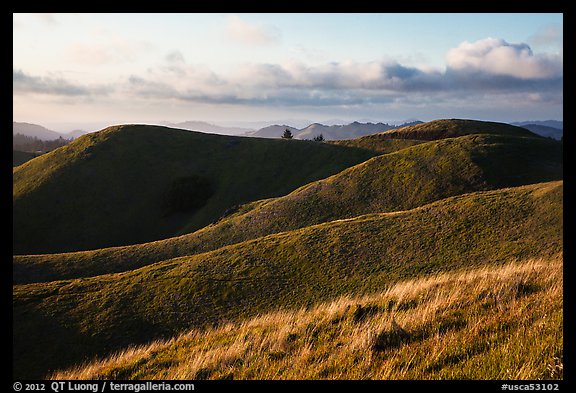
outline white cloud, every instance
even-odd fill
[[[281,36],[280,30],[272,26],[268,26],[254,25],[247,22],[242,19],[237,15],[229,15],[227,18],[226,31],[228,36],[235,41],[240,43],[252,45],[267,45],[279,43]]]
[[[562,76],[562,60],[561,56],[539,55],[534,55],[530,47],[526,43],[516,44],[511,44],[502,39],[487,38],[472,43],[465,41],[456,48],[450,50],[447,55],[447,67],[453,70],[468,73],[477,73],[511,77],[525,79],[541,79],[558,77]]]
[[[283,65],[275,64],[246,64],[238,68],[229,78],[237,84],[249,84],[253,87],[264,88],[302,88],[336,90],[352,89],[375,90],[403,90],[419,85],[426,89],[426,84],[438,82],[439,74],[433,71],[424,72],[416,68],[406,67],[396,62],[390,61],[381,61],[363,62],[345,61],[343,62],[331,62],[315,66],[311,66],[298,62],[289,62]]]
[[[113,95],[118,98],[147,100],[151,102],[185,102],[283,107],[288,106],[310,107],[335,106],[389,105],[393,103],[416,106],[477,100],[482,97],[489,97],[488,101],[502,101],[504,97],[522,97],[527,102],[562,102],[562,60],[534,53],[527,44],[510,44],[503,40],[488,38],[473,43],[464,42],[448,53],[446,71],[433,68],[407,66],[390,59],[384,59],[365,62],[352,61],[332,62],[312,65],[294,61],[277,64],[250,63],[237,65],[231,73],[217,73],[206,65],[186,63],[180,51],[165,53],[162,64],[147,69],[144,73],[135,70],[129,77],[119,76],[121,81],[113,85],[114,89],[80,83],[73,83],[57,76],[33,76],[14,69],[14,94],[36,93],[59,96],[82,96]]]

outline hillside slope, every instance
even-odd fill
[[[382,136],[395,139],[426,140],[435,140],[473,134],[483,134],[500,135],[524,137],[539,137],[539,136],[524,128],[504,123],[461,119],[440,119],[414,125],[400,128],[380,133]]]
[[[88,276],[130,270],[165,259],[208,251],[262,236],[334,220],[350,218],[364,214],[405,210],[447,197],[475,191],[562,179],[562,144],[543,138],[524,138],[493,135],[469,135],[425,143],[373,158],[325,179],[310,183],[283,197],[254,202],[217,222],[189,235],[140,245],[67,254],[28,256],[15,256],[13,262],[13,278],[15,283],[21,283]]]
[[[130,347],[113,356],[52,375],[53,379],[298,379],[351,379],[400,380],[444,379],[545,380],[563,378],[563,285],[562,258],[514,262],[502,266],[454,272],[399,283],[378,294],[361,297],[344,297],[334,301],[296,310],[284,310],[206,330],[193,330],[167,341],[158,341],[142,347]]]
[[[364,150],[304,141],[292,141],[213,135],[153,126],[128,125],[112,127],[80,137],[68,145],[30,161],[14,169],[13,184],[14,254],[44,253],[81,250],[150,241],[192,231],[213,222],[234,206],[254,200],[283,195],[304,184],[337,173],[346,168],[364,161],[377,153]]]
[[[422,140],[398,139],[392,139],[381,135],[383,134],[373,134],[354,139],[350,139],[326,141],[326,143],[343,146],[354,147],[377,152],[381,154],[385,154],[400,150],[404,148],[427,142]]]
[[[497,264],[516,258],[556,257],[562,250],[562,181],[474,193],[449,198],[408,211],[368,215],[346,220],[340,220],[256,239],[206,253],[160,262],[131,272],[73,280],[13,286],[13,349],[14,379],[38,378],[53,370],[71,365],[94,355],[102,356],[132,344],[142,343],[160,337],[170,337],[183,330],[247,318],[280,308],[294,309],[333,299],[344,294],[357,294],[376,292],[397,281],[455,269]]]

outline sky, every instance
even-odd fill
[[[90,131],[113,124],[205,121],[220,125],[239,126],[283,122],[302,127],[312,122],[391,121],[414,119],[425,121],[442,118],[462,118],[507,122],[531,120],[563,120],[563,15],[537,13],[469,14],[375,14],[320,13],[306,14],[141,14],[31,14],[13,14],[13,120],[38,124],[59,131],[78,129]]]

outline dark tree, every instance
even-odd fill
[[[319,135],[314,137],[313,140],[314,141],[320,142],[324,141],[324,138],[322,134]]]
[[[25,152],[36,153],[40,152],[42,153],[54,150],[67,144],[71,142],[73,138],[65,139],[62,137],[57,138],[59,139],[45,141],[40,139],[36,137],[32,137],[17,133],[18,134],[13,134],[13,150],[16,150]]]
[[[285,129],[285,130],[282,136],[283,139],[293,139],[293,135],[291,131],[289,129]]]

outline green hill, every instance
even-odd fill
[[[562,180],[526,186],[474,193],[447,198],[412,210],[367,215],[345,220],[339,220],[255,239],[201,254],[168,260],[128,272],[80,279],[13,286],[13,351],[14,379],[38,378],[53,370],[75,364],[96,355],[103,356],[127,346],[174,335],[183,330],[245,319],[280,308],[296,309],[350,294],[375,293],[398,281],[466,268],[500,264],[515,259],[557,257],[562,251]]]
[[[411,209],[439,199],[469,192],[562,179],[562,144],[545,138],[530,138],[495,135],[468,135],[419,144],[396,152],[375,157],[330,177],[305,185],[285,196],[251,203],[223,219],[192,234],[146,244],[67,254],[14,257],[14,282],[21,283],[88,276],[129,270],[165,259],[213,250],[228,245],[271,234],[300,228],[333,220],[350,218],[365,214]]]
[[[288,141],[214,135],[155,126],[127,125],[112,127],[80,137],[71,143],[13,169],[13,246],[15,254],[27,254],[71,251],[145,242],[194,231],[216,220],[236,205],[259,199],[284,195],[300,186],[339,172],[377,154],[365,150],[305,141]]]
[[[370,151],[374,151],[380,154],[385,154],[400,150],[415,145],[426,142],[421,140],[397,139],[392,139],[381,135],[383,134],[374,134],[354,139],[330,141],[324,142],[330,144],[344,146],[361,148]]]
[[[53,374],[52,379],[195,379],[265,379],[423,380],[440,379],[550,380],[563,378],[563,285],[562,258],[517,261],[501,266],[453,272],[398,283],[379,293],[363,297],[347,296],[309,308],[279,311],[205,330],[195,329],[167,341],[161,340],[139,347],[129,347],[109,357]]]
[[[473,134],[487,134],[526,137],[539,137],[539,136],[524,128],[504,123],[461,119],[440,119],[388,131],[378,134],[387,138],[417,140],[435,140]]]

